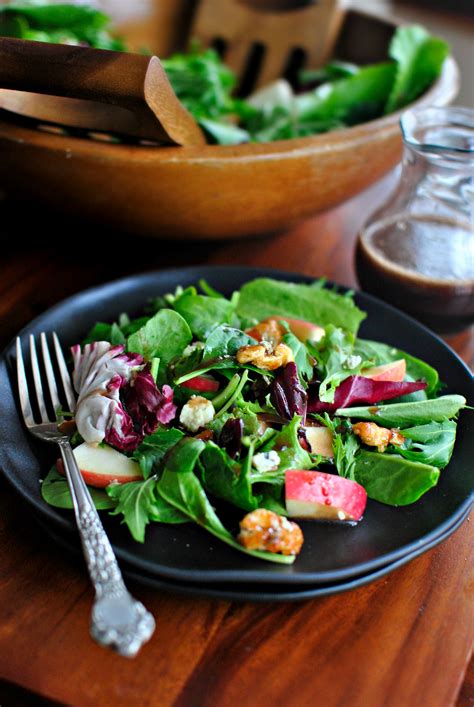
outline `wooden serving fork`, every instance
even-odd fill
[[[330,56],[343,18],[344,0],[200,0],[189,36],[197,39],[205,46],[213,46],[221,53],[224,60],[238,75],[240,83],[240,92],[245,93],[269,83],[279,77],[292,75],[303,67],[313,68],[322,65]]]

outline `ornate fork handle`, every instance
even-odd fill
[[[77,524],[90,577],[96,593],[96,597],[91,616],[91,633],[96,640],[103,645],[110,645],[122,655],[130,657],[135,655],[143,643],[149,639],[155,628],[153,616],[146,610],[142,603],[134,599],[127,590],[112,548],[91,498],[90,494],[81,475],[68,438],[64,437],[57,440],[59,445],[73,501]]]

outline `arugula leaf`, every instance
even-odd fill
[[[361,407],[343,408],[336,410],[335,415],[342,417],[347,417],[378,422],[379,424],[397,427],[403,427],[407,425],[428,423],[432,421],[439,422],[455,417],[466,404],[466,400],[462,395],[452,394],[438,398],[412,402],[365,406]]]
[[[447,466],[451,458],[454,446],[457,426],[455,421],[445,420],[441,422],[433,422],[423,425],[421,425],[402,430],[401,433],[408,441],[407,446],[397,447],[397,453],[408,459],[421,462],[435,466],[442,469]]]
[[[305,320],[324,327],[330,324],[340,327],[352,333],[356,333],[360,323],[366,316],[354,303],[351,294],[340,294],[332,290],[322,287],[321,283],[303,284],[298,284],[266,278],[258,278],[246,284],[241,288],[236,310],[237,314],[243,318],[261,321],[272,316],[276,317],[281,316]]]
[[[354,472],[355,480],[363,486],[370,498],[389,505],[397,506],[411,504],[418,500],[424,493],[437,484],[441,472],[435,467],[415,461],[407,460],[392,454],[363,451],[356,455],[355,460]]]
[[[107,487],[107,495],[117,503],[115,510],[111,512],[111,515],[123,514],[123,521],[128,527],[133,538],[138,542],[144,542],[145,529],[150,521],[169,523],[178,523],[187,522],[187,517],[179,512],[171,505],[167,503],[160,497],[155,495],[156,478],[152,477],[145,481],[130,482],[125,484],[112,484]]]
[[[162,309],[149,319],[145,325],[128,338],[128,350],[143,355],[147,362],[154,358],[160,358],[159,380],[164,380],[166,367],[173,358],[181,355],[183,350],[192,341],[192,333],[185,319],[175,311],[168,309]]]
[[[415,25],[407,27],[400,27],[394,35],[389,48],[389,56],[397,61],[395,80],[385,107],[385,113],[390,113],[412,102],[425,91],[440,74],[443,63],[449,52],[449,47],[443,40],[432,36],[421,26]]]
[[[250,473],[250,467],[253,451],[251,449],[245,461],[241,464],[233,461],[223,449],[212,442],[208,442],[200,457],[200,467],[202,483],[206,491],[245,510],[250,511],[259,507],[260,497],[253,495]]]
[[[333,440],[334,462],[339,475],[355,481],[355,458],[360,446],[359,440],[356,435],[352,433],[352,427],[348,421],[335,418],[331,419],[327,412],[323,416],[317,415],[317,419],[333,433]]]
[[[162,462],[168,452],[181,440],[184,435],[179,429],[173,428],[159,428],[154,432],[146,437],[133,453],[133,458],[139,463],[144,478],[148,479],[150,475],[155,474],[160,470]]]
[[[73,509],[74,507],[67,480],[64,476],[59,473],[54,464],[41,484],[41,494],[44,501],[50,505],[60,508],[69,509]],[[115,507],[115,501],[108,497],[105,490],[88,487],[90,494],[95,506],[99,510],[109,509]]]
[[[204,340],[215,326],[220,324],[227,323],[231,317],[233,312],[233,304],[224,298],[218,298],[186,292],[175,300],[172,305],[174,310],[178,312],[187,322],[193,334],[199,339]]]

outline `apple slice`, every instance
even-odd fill
[[[349,479],[335,475],[317,471],[289,469],[285,473],[285,491],[286,507],[289,517],[347,521],[360,521],[366,506],[367,493],[361,485]]]
[[[83,443],[73,450],[81,474],[86,484],[99,488],[103,488],[113,482],[125,483],[144,479],[138,463],[120,452],[107,445],[95,446]],[[59,472],[64,475],[64,467],[61,459],[56,464]]]
[[[365,369],[360,373],[365,377],[378,381],[399,382],[403,382],[406,374],[406,363],[405,359],[398,359],[398,360],[381,365]]]
[[[217,392],[220,386],[219,382],[207,376],[202,375],[198,375],[194,377],[187,380],[180,384],[182,386],[196,391],[203,392]]]
[[[327,427],[321,426],[305,426],[304,429],[307,440],[310,446],[311,453],[317,454],[329,458],[334,458],[333,443],[333,434]]]
[[[303,320],[285,317],[283,316],[275,315],[269,319],[275,319],[279,321],[285,321],[289,326],[291,332],[302,342],[309,340],[314,343],[318,342],[325,334],[325,329],[313,323]]]

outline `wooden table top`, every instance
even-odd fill
[[[30,517],[4,480],[0,480],[0,678],[52,700],[75,705],[272,705],[376,707],[394,705],[442,707],[456,703],[469,660],[473,631],[473,527],[469,520],[444,543],[378,581],[350,592],[300,603],[242,603],[179,596],[133,584],[131,589],[157,617],[157,633],[134,660],[128,660],[97,646],[87,634],[92,593],[84,567],[49,540]],[[390,177],[341,207],[277,236],[242,242],[187,244],[112,238],[99,229],[82,230],[81,238],[72,238],[69,229],[49,225],[50,237],[26,245],[20,212],[3,219],[0,271],[0,343],[2,347],[32,318],[61,299],[88,286],[144,270],[191,264],[240,264],[278,267],[315,276],[324,276],[350,286],[356,285],[352,262],[355,234],[368,213],[380,203],[394,179]],[[449,344],[472,366],[474,355],[473,330],[449,338]],[[44,703],[40,698],[18,698],[18,692],[5,690],[1,705]],[[91,243],[96,249],[96,259],[90,260]],[[467,705],[470,698],[465,690],[462,702]]]

